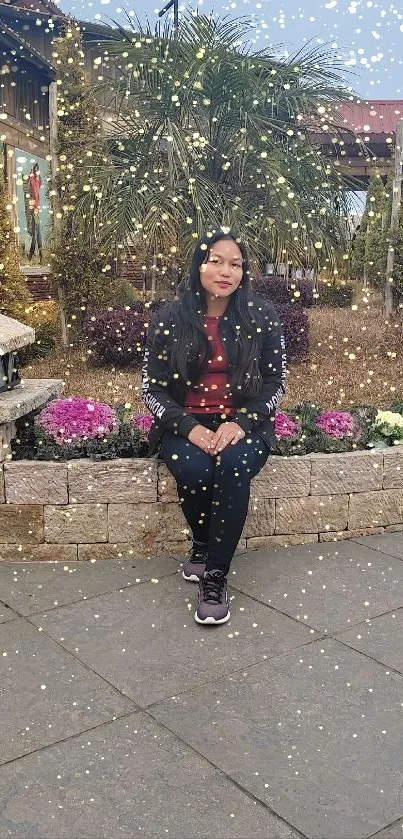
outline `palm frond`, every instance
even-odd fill
[[[93,192],[103,197],[94,203],[92,195],[82,197],[83,211],[93,216],[101,241],[133,241],[148,261],[158,252],[168,263],[172,258],[186,260],[195,239],[210,224],[236,226],[250,242],[254,259],[268,252],[280,256],[284,251],[295,260],[310,258],[315,264],[335,260],[335,251],[344,249],[346,230],[344,217],[348,209],[347,189],[354,184],[322,151],[316,137],[327,121],[336,135],[339,129],[335,105],[352,99],[342,79],[340,63],[330,49],[309,45],[282,60],[267,51],[251,52],[247,43],[252,31],[250,20],[191,15],[182,17],[177,38],[169,21],[155,33],[135,20],[108,43],[109,59],[115,69],[115,77],[100,83],[104,93],[108,88],[115,110],[109,128],[107,160],[93,160],[90,167]]]

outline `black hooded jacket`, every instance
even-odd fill
[[[199,421],[183,407],[186,399],[187,388],[170,368],[170,355],[175,333],[176,312],[179,302],[172,302],[162,307],[153,318],[148,331],[142,371],[142,394],[144,403],[155,419],[149,435],[150,453],[154,453],[164,431],[168,429],[186,438]],[[233,418],[245,432],[257,431],[272,451],[276,449],[274,422],[276,410],[285,393],[286,359],[284,336],[277,313],[270,303],[262,297],[253,296],[253,303],[256,313],[256,329],[259,348],[259,368],[262,380],[260,392],[252,397],[240,394],[233,398],[237,407],[233,410]],[[236,361],[237,351],[236,336],[225,314],[220,320],[219,331],[228,359],[230,375]]]

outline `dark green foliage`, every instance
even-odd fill
[[[295,304],[287,304],[285,305],[277,305],[276,309],[283,327],[288,362],[304,361],[308,353],[309,341],[309,323],[307,314],[301,307]]]
[[[90,348],[95,360],[105,364],[112,364],[118,367],[131,367],[140,365],[143,358],[147,316],[144,312],[144,306],[141,302],[135,304],[135,308],[131,309],[127,307],[118,307],[112,310],[95,311],[86,316],[83,326],[83,332],[86,342]]]
[[[337,283],[328,283],[320,282],[318,288],[319,297],[316,302],[318,306],[326,306],[334,308],[347,308],[351,306],[353,302],[354,286],[351,282]]]
[[[148,444],[145,434],[131,425],[129,411],[124,406],[120,406],[116,409],[119,421],[119,427],[117,433],[108,435],[102,440],[91,440],[69,444],[59,445],[36,424],[36,419],[40,411],[33,412],[17,422],[17,436],[12,442],[12,455],[14,460],[41,460],[62,462],[75,459],[86,458],[94,460],[111,460],[119,458],[146,457],[148,450]]]

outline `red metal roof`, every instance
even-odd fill
[[[397,122],[403,119],[403,100],[370,100],[359,103],[344,103],[336,106],[335,110],[341,118],[341,125],[344,124],[356,133],[360,135],[383,134],[391,136],[396,132]]]

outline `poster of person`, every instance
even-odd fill
[[[15,156],[16,193],[17,201],[16,206],[20,256],[21,264],[42,265],[46,262],[46,247],[51,231],[50,209],[49,205],[48,188],[50,181],[50,169],[49,164],[45,159],[33,156],[19,149],[15,149]]]

